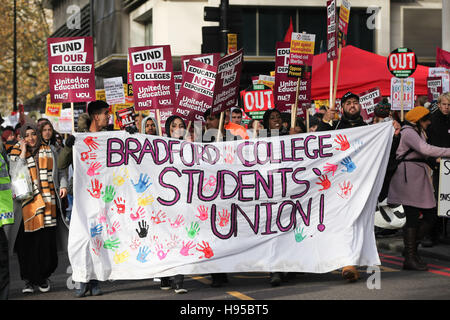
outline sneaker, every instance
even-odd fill
[[[50,283],[49,279],[47,279],[44,284],[38,286],[39,291],[43,293],[49,292],[50,290]]]
[[[97,280],[90,280],[89,283],[90,288],[89,288],[91,296],[98,296],[103,294],[100,288],[99,281]]]
[[[171,287],[170,278],[168,277],[163,277],[162,279],[161,277],[160,289],[163,290],[167,290],[171,289]]]
[[[183,287],[183,284],[176,284],[175,289],[175,293],[178,294],[183,294],[188,292],[188,290]]]
[[[25,286],[22,290],[22,293],[34,293],[34,287],[31,283],[27,281],[25,284]]]

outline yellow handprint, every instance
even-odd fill
[[[117,265],[118,264],[122,263],[128,260],[129,255],[128,251],[125,251],[119,254],[116,250],[116,252],[114,256],[114,261]]]
[[[144,196],[140,196],[138,199],[138,205],[142,207],[146,206],[154,202],[155,199],[154,199],[152,195],[149,195],[145,197]]]
[[[116,186],[120,187],[121,186],[125,183],[125,178],[129,178],[129,173],[127,168],[122,168],[117,171],[113,172],[113,182]],[[123,172],[122,174],[120,173]],[[117,172],[117,176],[116,174]]]

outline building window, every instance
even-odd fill
[[[153,43],[153,26],[152,21],[147,21],[145,24],[145,45],[148,46],[152,45]]]
[[[315,54],[326,51],[326,7],[306,7],[302,8],[288,7],[236,7],[241,9],[242,19],[244,21],[241,32],[242,34],[244,53],[247,56],[274,56],[276,43],[278,41],[283,41],[286,32],[289,26],[290,18],[292,18],[294,32],[302,32],[311,33],[316,35]],[[366,22],[370,15],[366,12],[366,8],[351,8],[350,21],[348,29],[348,38],[347,43],[367,51],[373,52],[374,48],[374,30],[367,29]]]

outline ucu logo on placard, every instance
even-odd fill
[[[80,93],[76,93],[76,98],[91,98],[90,93],[82,92]]]
[[[162,105],[171,105],[172,103],[171,104],[171,99],[162,99],[164,100],[159,100],[159,103]]]

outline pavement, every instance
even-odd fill
[[[420,244],[418,247],[418,252],[421,257],[426,257],[446,261],[450,261],[450,235],[440,237],[439,243],[430,247],[424,247]],[[396,235],[381,237],[377,237],[376,241],[378,249],[382,249],[391,251],[397,253],[402,253],[404,248],[403,239],[400,231]]]

